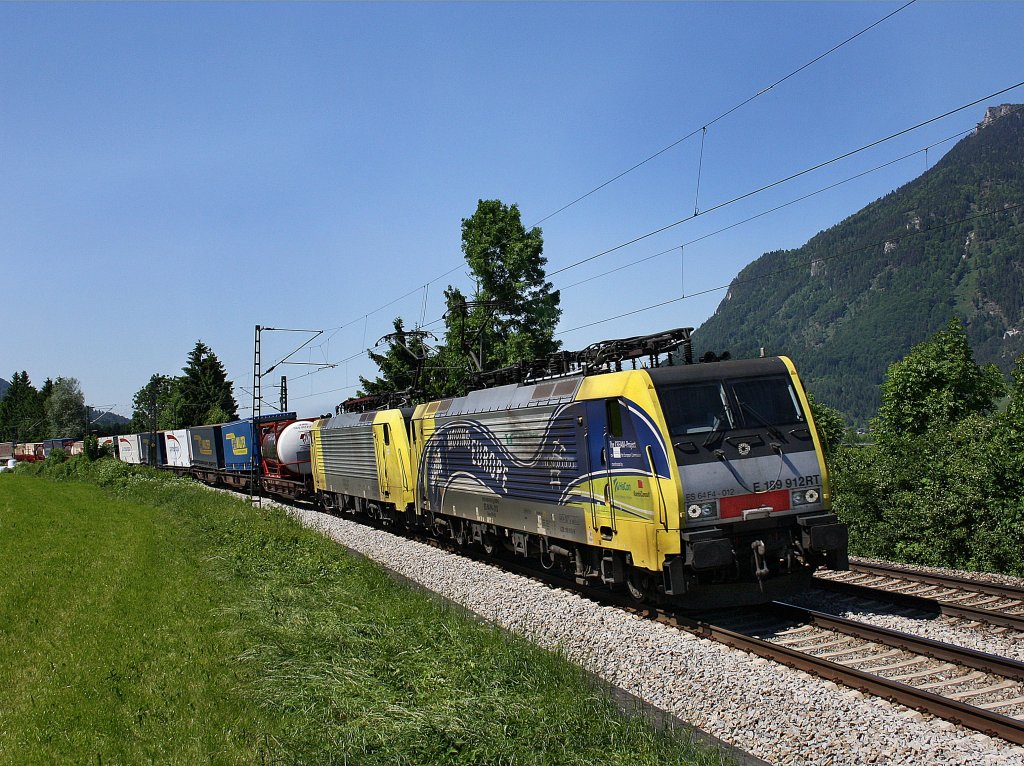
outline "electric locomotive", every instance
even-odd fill
[[[723,605],[771,599],[807,585],[816,567],[846,568],[847,532],[831,512],[827,471],[807,398],[792,362],[784,357],[691,364],[688,327],[666,333],[595,344],[582,352],[558,354],[543,364],[492,374],[488,386],[459,397],[425,403],[412,408],[338,413],[315,423],[312,430],[313,481],[318,501],[326,508],[365,514],[390,522],[430,529],[457,542],[539,559],[546,568],[561,568],[579,580],[626,588],[636,599],[667,600],[692,606]],[[622,371],[622,362],[647,356],[648,366]]]

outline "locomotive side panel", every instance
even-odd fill
[[[580,461],[576,406],[569,404],[419,418],[417,425],[423,444],[419,457],[418,503],[421,510],[573,542],[586,542],[586,514],[574,489],[579,479]]]
[[[317,490],[353,497],[359,497],[378,502],[385,500],[380,489],[373,433],[373,423],[374,413],[345,413],[321,422],[317,430],[318,466],[323,465]]]

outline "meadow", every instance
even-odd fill
[[[384,569],[301,527],[280,510],[251,507],[244,501],[147,468],[77,458],[0,477],[0,763],[48,763],[553,764],[721,764],[724,755],[696,744],[684,729],[657,730],[642,716],[619,712],[605,691],[571,663],[391,577]]]

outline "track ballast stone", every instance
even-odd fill
[[[611,683],[746,752],[776,764],[876,764],[992,766],[1024,766],[1024,749],[919,713],[693,635],[542,584],[486,564],[450,554],[433,547],[354,522],[315,511],[285,507],[301,523],[483,617],[561,654]]]

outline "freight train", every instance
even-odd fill
[[[159,464],[207,482],[313,502],[322,509],[372,519],[385,525],[429,531],[459,545],[535,559],[547,569],[560,569],[578,581],[625,589],[635,598],[699,607],[766,601],[806,587],[815,568],[847,569],[847,529],[832,512],[827,469],[808,400],[793,363],[786,357],[685,363],[665,350],[685,345],[684,362],[690,362],[688,329],[597,344],[576,355],[559,354],[556,367],[520,368],[518,381],[492,376],[490,385],[460,396],[402,407],[373,407],[371,400],[351,400],[329,416],[302,420],[289,413],[156,434],[119,437],[121,460],[146,462],[152,449]],[[645,356],[649,363],[636,369],[636,359]]]

